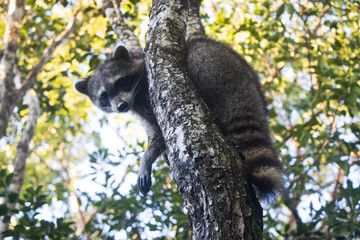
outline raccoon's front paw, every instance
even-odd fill
[[[151,179],[151,168],[146,168],[142,167],[139,172],[137,182],[139,188],[142,194],[145,195],[149,192],[150,188],[151,184],[152,186]]]

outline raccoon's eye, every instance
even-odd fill
[[[103,92],[100,96],[99,103],[100,101],[100,106],[102,107],[106,107],[110,105],[109,97],[107,93],[105,92]]]
[[[108,100],[108,94],[105,92],[104,92],[100,95],[100,99],[101,101]]]

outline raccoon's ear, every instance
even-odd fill
[[[88,91],[87,88],[88,84],[88,80],[87,79],[83,79],[75,83],[75,89],[79,92],[83,94],[88,95]]]
[[[120,45],[116,46],[113,52],[113,58],[119,60],[126,60],[130,59],[130,55],[127,49],[124,45]]]

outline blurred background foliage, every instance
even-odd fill
[[[76,7],[81,9],[76,30],[68,41],[57,49],[53,57],[38,76],[34,89],[40,99],[42,114],[38,121],[36,131],[30,146],[31,153],[28,159],[23,187],[20,196],[12,199],[18,203],[14,210],[9,211],[3,203],[11,179],[17,143],[22,133],[28,111],[27,106],[21,103],[15,110],[5,136],[0,141],[0,216],[10,219],[10,229],[6,234],[18,239],[185,239],[189,237],[186,209],[170,176],[170,171],[164,161],[158,161],[153,172],[153,185],[149,194],[145,197],[140,195],[136,182],[139,160],[147,145],[144,129],[133,115],[105,115],[91,107],[89,100],[74,91],[72,87],[75,81],[85,76],[110,54],[117,38],[96,3],[91,0],[78,1],[58,0],[27,0],[17,55],[19,67],[24,75],[35,65],[51,37],[64,30]],[[360,119],[359,113],[360,79],[360,2],[355,0],[316,1],[270,0],[251,1],[218,0],[205,0],[202,9],[202,17],[207,35],[230,45],[248,60],[258,72],[269,102],[270,124],[287,174],[287,190],[274,206],[264,206],[264,239],[360,239],[360,194],[359,141]],[[151,2],[130,0],[122,3],[121,10],[126,20],[144,45]],[[0,50],[4,46],[3,38],[9,1],[0,2]]]

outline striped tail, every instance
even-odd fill
[[[231,140],[245,160],[246,171],[251,182],[256,187],[258,195],[264,201],[272,202],[283,190],[284,186],[283,169],[276,150],[272,142],[266,121],[261,122],[256,118],[252,116],[245,117],[237,118],[229,124],[224,133]]]

